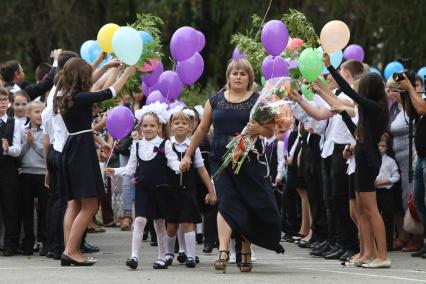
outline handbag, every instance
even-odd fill
[[[424,231],[424,227],[418,216],[417,211],[414,205],[413,199],[412,198],[412,194],[410,194],[409,205],[409,207],[405,214],[403,227],[406,232],[413,234],[422,235]]]

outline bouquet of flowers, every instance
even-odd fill
[[[255,121],[261,125],[272,129],[277,125],[285,131],[293,127],[294,121],[294,115],[290,106],[291,102],[287,98],[287,94],[291,92],[290,79],[289,77],[281,77],[277,78],[273,78],[267,81],[260,95],[252,109],[250,115],[250,121]],[[242,133],[232,139],[226,147],[228,149],[223,157],[223,163],[214,176],[219,175],[230,163],[236,175],[251,151],[256,154],[258,159],[262,154],[254,147],[259,136],[250,137],[247,133],[246,126],[242,132]]]

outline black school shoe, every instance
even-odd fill
[[[183,252],[179,252],[178,256],[177,257],[177,261],[181,264],[185,263],[187,259],[187,257],[185,253]]]
[[[185,266],[188,268],[195,268],[196,266],[196,261],[191,257],[187,258],[187,259],[185,263]]]
[[[126,266],[130,267],[132,269],[137,269],[138,265],[138,259],[136,257],[132,257],[126,260]]]
[[[46,256],[48,251],[47,245],[43,243],[41,246],[41,247],[39,251],[39,255],[42,256]]]
[[[212,253],[213,249],[213,245],[210,245],[204,244],[203,253],[209,254]]]
[[[167,266],[171,266],[173,264],[174,254],[170,254],[168,253],[164,256],[166,256],[166,260],[165,262]]]
[[[82,253],[94,253],[99,252],[99,248],[90,244],[86,241],[83,241],[80,246],[80,249]]]
[[[198,244],[202,244],[203,243],[203,239],[204,237],[203,233],[197,233],[196,236],[196,241]]]
[[[328,254],[325,254],[324,257],[325,259],[330,260],[336,260],[341,259],[339,258],[345,254],[345,250],[344,250],[341,248],[337,248],[337,249],[332,251]]]
[[[154,263],[153,264],[153,269],[167,269],[168,267],[165,261],[161,259],[159,259]]]
[[[323,257],[323,254],[326,253],[330,252],[334,247],[327,243],[324,247],[319,248],[310,252],[310,255],[314,257]]]

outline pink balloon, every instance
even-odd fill
[[[286,48],[288,42],[289,36],[289,32],[287,27],[282,21],[276,20],[272,20],[267,22],[262,29],[261,37],[261,41],[264,48],[270,55],[275,56],[280,55],[282,51]]]
[[[183,87],[183,85],[177,73],[172,71],[164,71],[160,76],[158,80],[159,85],[159,89],[160,91],[167,100],[173,100],[178,99],[180,95]]]
[[[197,31],[198,41],[197,47],[196,51],[199,52],[201,52],[205,46],[206,41],[205,38],[204,34],[201,31]]]
[[[348,45],[345,49],[343,53],[343,57],[348,60],[356,60],[362,62],[363,62],[364,58],[364,52],[363,48],[359,45],[355,44]]]
[[[193,56],[188,59],[187,60],[178,62],[176,68],[176,72],[178,75],[181,81],[186,85],[191,85],[197,81],[201,76],[204,70],[204,62],[202,57],[199,53],[195,53]]]
[[[184,26],[175,31],[171,39],[170,46],[171,54],[173,58],[177,61],[181,61],[185,60],[189,58],[197,51],[198,45],[199,37],[196,30],[192,27]]]
[[[271,79],[271,78],[288,76],[289,71],[288,70],[288,65],[286,61],[280,56],[276,56],[274,57],[270,55],[264,59],[264,60],[261,67],[262,74],[265,78],[267,80]]]
[[[167,101],[167,99],[162,95],[160,91],[156,90],[149,95],[146,101],[146,105],[148,105],[155,102],[159,101],[161,103],[166,103]]]
[[[110,135],[115,139],[122,139],[130,133],[133,128],[134,122],[134,118],[131,110],[124,106],[117,106],[108,112],[106,127]]]
[[[151,72],[155,69],[157,68],[160,63],[160,62],[155,59],[149,59],[150,62],[148,63],[144,63],[144,65],[143,66],[138,68],[140,72],[146,73],[147,72]]]
[[[303,46],[304,42],[302,39],[298,38],[295,38],[291,40],[288,44],[288,48],[293,51],[297,48],[301,48]]]

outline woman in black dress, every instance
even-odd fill
[[[215,263],[215,269],[224,271],[229,257],[228,247],[231,235],[240,237],[244,240],[241,248],[242,261],[240,268],[240,272],[250,272],[252,268],[250,250],[250,242],[263,247],[281,253],[285,252],[280,243],[281,224],[279,212],[274,197],[272,188],[266,177],[266,167],[259,162],[256,155],[251,153],[238,174],[235,174],[230,166],[214,179],[218,200],[219,212],[217,218],[219,237],[219,258]],[[186,170],[190,167],[192,154],[208,132],[213,122],[214,129],[213,143],[210,155],[210,162],[212,173],[215,173],[222,163],[222,158],[226,150],[226,146],[232,137],[241,132],[246,125],[250,136],[261,135],[265,137],[271,137],[274,131],[262,126],[253,121],[249,121],[250,111],[260,94],[251,92],[254,77],[252,67],[246,59],[231,61],[227,68],[226,74],[227,82],[227,89],[210,98],[205,105],[203,118],[181,163],[182,170]],[[260,152],[260,140],[257,146]],[[264,162],[265,156],[259,157]]]
[[[361,233],[365,244],[377,244],[377,252],[370,252],[372,255],[364,255],[364,259],[358,259],[359,265],[365,268],[390,268],[391,262],[387,253],[385,227],[381,216],[378,210],[376,196],[376,189],[374,183],[379,172],[381,164],[381,156],[378,149],[378,144],[388,125],[389,114],[386,95],[384,85],[382,79],[374,73],[367,74],[360,78],[358,94],[331,65],[329,55],[324,53],[324,62],[329,71],[342,91],[358,104],[359,121],[355,131],[356,143],[354,154],[356,164],[355,177],[355,185],[356,197],[358,208]]]
[[[65,249],[61,257],[61,265],[68,266],[72,264],[78,266],[89,266],[97,261],[93,259],[88,259],[82,255],[79,249],[82,236],[93,216],[97,212],[99,199],[105,195],[105,191],[96,151],[91,125],[92,117],[91,107],[93,103],[103,101],[114,97],[123,87],[128,78],[135,73],[135,67],[128,67],[120,78],[108,89],[96,92],[90,92],[92,85],[92,67],[80,58],[72,58],[65,65],[59,76],[54,103],[54,113],[61,113],[69,134],[62,153],[62,161],[64,189],[68,200],[67,208],[64,219],[64,237]]]

